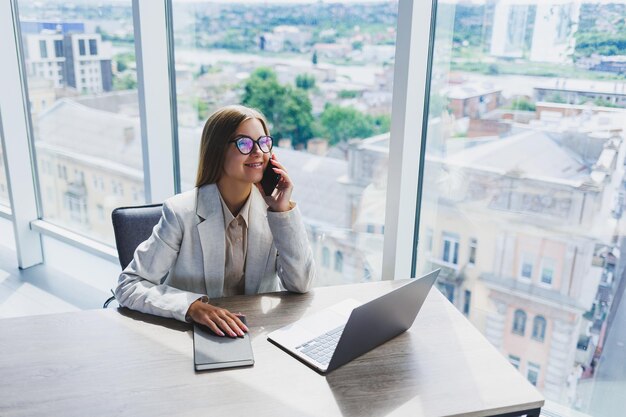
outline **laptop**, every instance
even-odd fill
[[[267,339],[322,374],[330,372],[402,333],[411,327],[439,273],[439,269],[429,273],[364,304],[352,299],[348,299],[317,313],[268,334]]]

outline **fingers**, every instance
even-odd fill
[[[248,329],[241,319],[242,316],[237,315],[229,312],[230,313],[228,313],[231,318],[240,329],[246,332],[248,331]]]
[[[225,335],[214,322],[207,317],[205,317],[206,319],[201,323],[207,326],[216,334],[220,336],[225,336]]]
[[[207,304],[203,304],[208,307],[206,311],[202,314],[200,322],[208,327],[216,334],[220,336],[225,336],[227,335],[231,337],[244,336],[244,332],[248,332],[248,329],[238,316],[237,316],[225,309],[218,308]]]
[[[273,166],[283,170],[285,170],[285,168],[276,158],[275,154],[272,154],[271,160],[270,162]]]

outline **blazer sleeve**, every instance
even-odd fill
[[[181,290],[161,283],[177,260],[184,230],[170,202],[166,201],[163,206],[162,217],[154,228],[151,236],[137,247],[133,259],[120,275],[115,294],[116,298],[120,305],[146,313],[186,321],[185,315],[191,303],[205,295]]]
[[[289,291],[303,293],[308,291],[316,275],[316,271],[312,252],[301,215],[296,206],[287,212],[267,212],[268,221],[277,251],[276,272],[283,286]]]

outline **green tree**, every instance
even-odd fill
[[[137,88],[137,81],[131,74],[127,74],[121,77],[113,77],[113,90],[117,91],[122,90],[133,90]]]
[[[387,114],[383,114],[385,115],[381,115],[373,117],[373,122],[375,127],[376,133],[381,134],[379,133],[383,133],[390,132],[391,118],[391,116]]]
[[[534,103],[527,99],[523,97],[520,97],[513,99],[508,107],[514,110],[531,111],[535,111],[536,107]]]
[[[130,64],[135,62],[135,54],[133,53],[120,53],[122,54],[115,55],[114,58],[115,64],[116,62],[117,69],[119,72],[123,72],[129,68]]]
[[[312,63],[314,66],[318,64],[318,57],[317,52],[318,51],[314,50],[312,56]]]
[[[556,92],[553,92],[548,94],[540,101],[564,104],[568,102],[565,99],[560,93]]]
[[[305,144],[312,136],[312,128],[313,120],[311,103],[306,90],[292,87],[288,85],[282,85],[278,80],[275,72],[269,68],[261,67],[254,71],[245,83],[242,101],[244,105],[256,108],[263,112],[272,126],[272,134],[277,138],[290,137],[294,146],[300,144]]]
[[[281,137],[290,137],[294,146],[300,144],[305,144],[307,140],[313,137],[312,128],[313,119],[312,112],[312,105],[306,91],[301,89],[294,89],[290,86],[287,86],[285,91],[284,100],[280,106],[279,117],[277,129]]]
[[[323,112],[320,117],[320,123],[323,129],[325,136],[329,138],[331,145],[353,138],[363,138],[371,136],[376,133],[375,124],[372,118],[362,113],[353,107],[343,107],[335,105],[327,104]]]
[[[315,78],[313,75],[304,73],[306,74],[301,74],[297,75],[295,81],[296,87],[300,88],[301,89],[307,90],[311,89],[315,87]]]
[[[355,98],[359,95],[359,91],[353,90],[347,90],[343,89],[345,90],[340,90],[338,93],[338,98],[345,99]]]
[[[621,107],[612,102],[601,98],[598,98],[593,101],[594,105],[604,107],[617,108]]]

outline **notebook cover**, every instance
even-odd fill
[[[250,338],[248,333],[244,333],[243,337],[232,338],[227,336],[217,336],[207,327],[196,324],[194,324],[194,363],[196,371],[227,368],[253,365],[254,361]],[[244,316],[240,319],[246,324]]]

